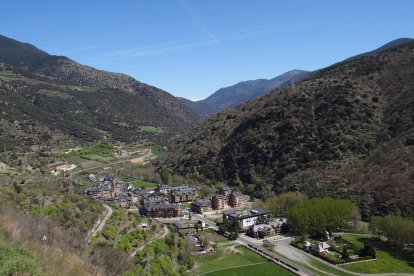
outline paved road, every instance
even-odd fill
[[[332,268],[350,275],[369,276],[389,276],[394,275],[405,276],[409,276],[409,275],[413,276],[413,274],[395,273],[368,274],[360,273],[355,273],[345,269],[340,266],[334,265],[306,252],[295,247],[290,245],[293,238],[288,238],[290,239],[285,239],[276,241],[275,251],[289,259],[292,260],[303,263],[313,268],[314,270],[322,272],[329,275],[337,275],[335,274],[324,271],[322,271],[316,267],[311,264],[312,259],[331,267]],[[362,236],[371,236],[366,234],[359,234]],[[345,232],[340,234],[346,234]]]
[[[97,232],[102,230],[104,227],[107,221],[111,216],[113,212],[113,209],[109,206],[105,204],[102,205],[106,208],[107,212],[103,220],[99,222],[97,226],[92,232],[88,240],[87,239],[87,244],[89,244],[92,238],[92,237],[96,236]]]
[[[149,244],[156,240],[165,238],[169,232],[169,230],[167,226],[163,225],[164,227],[163,234],[147,242],[136,249],[128,258],[130,258],[134,257],[137,253],[137,252],[142,250]]]

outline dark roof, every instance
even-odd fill
[[[225,213],[225,215],[239,220],[253,217],[257,217],[257,216],[269,214],[271,212],[267,209],[258,207],[252,210],[251,210],[250,214],[243,215],[241,214],[229,213]]]
[[[180,195],[193,194],[195,193],[195,189],[191,187],[187,186],[181,186],[177,187],[173,187],[172,190],[172,195]]]
[[[57,161],[59,162],[56,162],[52,164],[49,165],[49,167],[51,167],[63,165],[66,163],[62,161]]]
[[[224,192],[225,191],[231,190],[231,187],[227,186],[225,186],[221,188]]]
[[[175,204],[167,202],[154,202],[145,200],[144,203],[144,209],[148,210],[147,211],[165,210],[169,209],[168,210],[174,209],[172,210],[179,210],[179,208],[180,208],[178,204]]]
[[[195,204],[194,205],[202,207],[211,206],[211,201],[208,199],[198,199],[196,200],[191,204]]]
[[[214,197],[214,198],[219,199],[224,199],[225,201],[226,198],[227,197],[221,194],[216,194]]]
[[[195,224],[199,223],[197,221],[187,220],[176,220],[178,221],[174,221],[173,223],[176,227],[181,229],[186,228],[194,228]]]
[[[157,190],[171,189],[172,187],[169,185],[164,184],[160,184],[157,188]]]

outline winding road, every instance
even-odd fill
[[[104,204],[102,205],[106,208],[107,212],[103,220],[99,221],[98,222],[97,226],[93,228],[93,230],[89,237],[87,241],[87,244],[89,244],[92,238],[96,235],[98,231],[102,231],[107,221],[111,216],[113,212],[113,209],[108,205]]]
[[[162,239],[166,237],[169,232],[169,230],[167,226],[165,225],[163,225],[164,229],[163,230],[163,234],[162,234],[155,238],[151,240],[150,240],[139,247],[127,258],[131,258],[134,257],[137,253],[137,252],[142,250],[149,244],[155,241],[156,240]]]

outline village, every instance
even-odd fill
[[[269,236],[281,233],[283,227],[288,221],[284,218],[272,218],[270,211],[264,208],[255,208],[247,209],[247,200],[245,196],[227,186],[219,187],[215,194],[209,197],[199,198],[196,189],[187,185],[160,184],[154,188],[138,188],[111,175],[99,179],[91,173],[88,178],[96,187],[84,190],[82,195],[104,201],[115,206],[137,211],[139,215],[156,219],[166,224],[173,225],[179,233],[192,234],[197,230],[211,227],[217,231],[216,222],[223,226],[222,233],[235,240],[240,231],[253,238],[262,239]],[[235,237],[230,234],[234,230],[238,231]],[[224,225],[236,225],[234,229]]]

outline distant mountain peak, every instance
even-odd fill
[[[181,100],[181,102],[185,104],[194,110],[202,116],[207,117],[217,112],[227,108],[232,108],[242,104],[248,101],[256,99],[271,91],[288,85],[293,81],[298,81],[302,80],[311,74],[311,72],[297,69],[295,69],[284,73],[271,79],[257,79],[238,82],[237,84],[227,87],[221,88],[205,99],[198,101]]]

